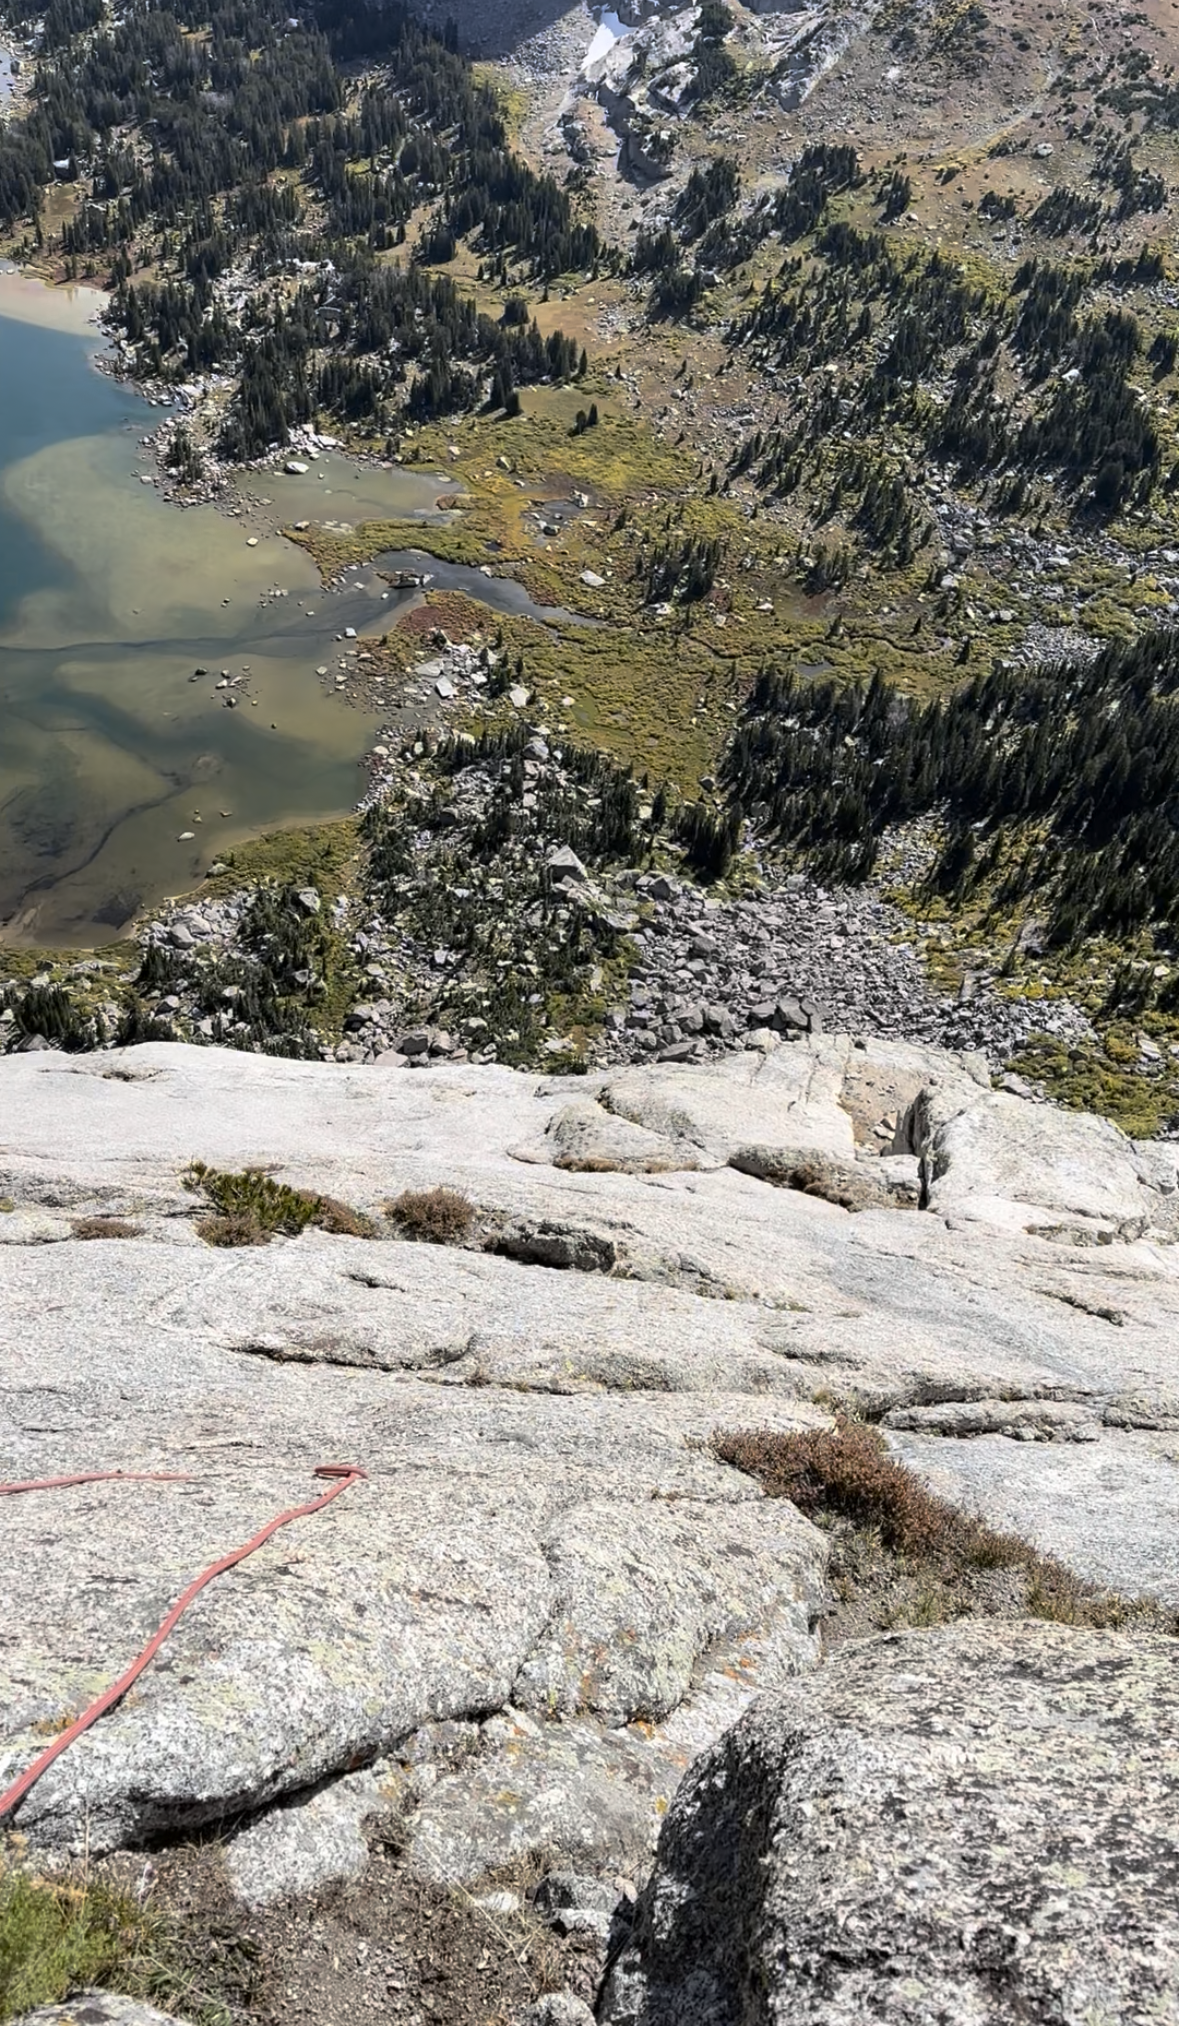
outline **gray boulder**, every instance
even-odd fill
[[[551,851],[546,861],[546,867],[554,884],[568,883],[581,884],[587,880],[586,867],[570,846],[560,846]]]
[[[602,2026],[847,2026],[870,2019],[891,2026],[996,2026],[1179,2019],[1179,1828],[1176,1817],[1179,1645],[1029,1622],[1007,1625],[967,1623],[932,1631],[883,1636],[849,1648],[804,1691],[764,1699],[691,1769],[671,1807],[630,1944],[611,1973],[598,2014]]]
[[[15,2022],[15,2026],[184,2026],[175,2016],[164,2013],[142,2000],[99,1989],[86,1989],[62,2003],[38,2008]]]
[[[361,1875],[369,1859],[369,1847],[363,1832],[366,1819],[392,1812],[400,1799],[402,1784],[391,1767],[383,1766],[348,1775],[294,1802],[269,1810],[230,1839],[226,1847],[226,1865],[236,1896],[251,1907],[259,1908],[276,1899],[310,1891],[327,1882]]]
[[[593,2026],[594,2016],[589,2006],[572,1992],[565,1990],[546,1994],[534,2002],[522,2016],[521,2026]]]
[[[989,1223],[1015,1231],[1032,1231],[1065,1243],[1103,1243],[1140,1238],[1149,1231],[1173,1237],[1179,1226],[1179,1203],[1163,1162],[1138,1148],[1107,1120],[1030,1104],[1004,1091],[974,1092],[964,1104],[959,1089],[939,1084],[920,1093],[907,1130],[921,1158],[927,1208],[954,1221]]]
[[[777,1186],[793,1188],[855,1212],[890,1206],[897,1198],[880,1171],[881,1163],[858,1165],[800,1148],[748,1146],[736,1150],[729,1164],[738,1171]]]
[[[553,1115],[541,1142],[513,1149],[515,1158],[576,1173],[652,1173],[697,1169],[705,1164],[695,1146],[651,1130],[624,1117],[614,1117],[594,1101],[575,1101]]]

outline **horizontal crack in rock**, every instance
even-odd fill
[[[1035,1292],[1065,1304],[1081,1312],[1122,1328],[1129,1319],[1127,1312],[1102,1303],[1092,1301],[1072,1291],[1044,1286],[1036,1287]]]
[[[229,1345],[229,1350],[240,1355],[255,1356],[279,1363],[318,1363],[398,1372],[430,1371],[456,1364],[468,1355],[472,1347],[470,1340],[409,1351],[393,1360],[384,1358],[369,1344],[327,1337],[298,1341],[258,1338]]]

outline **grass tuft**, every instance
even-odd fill
[[[56,2004],[82,1988],[101,1986],[166,2005],[192,2000],[174,1960],[171,1938],[164,1916],[131,1893],[100,1879],[39,1879],[12,1865],[0,1867],[0,2019],[12,2019],[43,2005]],[[189,2015],[209,2019],[226,2016],[220,2007],[197,2006]]]
[[[71,1226],[72,1236],[79,1240],[130,1239],[141,1235],[142,1227],[122,1218],[111,1216],[95,1215],[73,1220]]]
[[[428,1190],[406,1191],[387,1206],[387,1215],[399,1226],[403,1237],[434,1244],[461,1244],[469,1235],[475,1219],[475,1207],[463,1193],[443,1187]]]

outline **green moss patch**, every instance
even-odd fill
[[[1016,1072],[1043,1085],[1046,1092],[1058,1105],[1106,1116],[1132,1138],[1149,1139],[1157,1136],[1179,1109],[1179,1076],[1156,1078],[1117,1063],[1105,1049],[1071,1047],[1047,1038],[1030,1042],[1009,1066]]]

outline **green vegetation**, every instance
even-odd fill
[[[979,197],[970,151],[927,175],[833,139],[804,145],[776,190],[755,151],[714,152],[707,114],[676,129],[690,164],[658,229],[637,230],[629,258],[603,240],[584,173],[556,183],[517,152],[526,99],[400,9],[323,0],[296,20],[273,0],[180,0],[168,11],[98,17],[92,0],[53,0],[27,113],[0,130],[0,215],[39,234],[48,266],[107,280],[142,371],[173,382],[217,369],[232,381],[221,441],[237,457],[282,441],[292,422],[331,416],[350,442],[454,478],[445,520],[295,530],[327,578],[386,549],[424,545],[440,559],[513,574],[542,606],[577,611],[594,625],[495,617],[471,600],[430,598],[366,648],[385,674],[413,667],[429,623],[486,651],[490,678],[469,721],[484,744],[426,753],[379,816],[241,847],[205,889],[213,899],[255,888],[231,956],[132,951],[133,979],[71,980],[43,957],[5,996],[18,1030],[74,1049],[176,1035],[315,1057],[335,1043],[364,980],[349,940],[369,900],[424,957],[449,952],[428,1011],[473,1051],[533,1062],[557,1036],[592,1032],[626,963],[624,940],[603,909],[545,883],[539,861],[590,806],[631,812],[616,834],[574,844],[593,872],[679,851],[702,881],[741,879],[744,824],[830,881],[876,875],[882,838],[914,816],[944,823],[936,866],[901,904],[945,930],[929,944],[935,974],[955,983],[972,946],[1017,989],[1076,998],[1115,1051],[1045,1055],[1036,1080],[1139,1124],[1172,1116],[1170,1046],[1179,1024],[1171,941],[1173,755],[1169,675],[1141,710],[1132,660],[1109,664],[1099,694],[1080,670],[973,673],[1022,649],[1028,620],[1079,625],[1133,655],[1140,625],[1171,602],[1151,573],[1179,480],[1174,391],[1179,335],[1164,299],[1170,254],[1112,234],[1167,201],[1167,178],[1139,134],[1099,131],[1083,188]],[[928,238],[930,188],[960,179],[952,203],[1044,235],[1020,268]],[[976,62],[986,21],[972,0],[946,0],[923,15],[900,0],[875,25],[894,44]],[[698,108],[736,95],[747,42],[722,0],[707,0],[691,54]],[[518,683],[572,768],[563,802],[535,801],[505,690]],[[628,293],[652,312],[641,369],[586,352]],[[1157,79],[1119,58],[1107,87],[1164,119]],[[977,541],[947,575],[941,561],[965,499],[978,503]],[[711,463],[725,413],[751,415],[729,464]],[[172,462],[197,477],[203,422],[177,432]],[[1036,968],[1017,940],[1030,915],[1048,918],[1048,949]],[[251,300],[239,330],[216,285],[248,273]],[[1043,258],[1048,238],[1108,232],[1078,258]],[[198,1015],[173,1018],[166,1001],[196,969]],[[79,177],[46,208],[39,187],[65,158]],[[1070,557],[1043,569],[1043,544],[1072,522]],[[1137,1060],[1141,1034],[1164,1051],[1161,1070]]]
[[[1175,634],[1159,632],[1108,647],[1091,661],[1022,671],[1001,668],[966,683],[946,701],[920,706],[899,698],[880,680],[866,689],[801,684],[790,674],[762,674],[723,766],[730,792],[780,842],[805,850],[818,877],[860,880],[873,869],[885,827],[943,810],[948,834],[928,881],[932,892],[962,899],[995,866],[1017,830],[1024,847],[1013,859],[1009,848],[1001,898],[1029,902],[1048,915],[1052,943],[1064,949],[1091,935],[1127,936],[1146,928],[1168,934],[1179,900],[1179,824],[1173,808],[1179,774],[1179,652]],[[1179,1011],[1179,977],[1159,997],[1163,1009]]]
[[[666,801],[654,796],[641,817],[639,790],[631,776],[594,751],[562,744],[558,766],[539,766],[548,749],[525,725],[513,724],[439,742],[425,777],[368,811],[363,828],[369,849],[368,888],[378,913],[433,965],[437,984],[411,1014],[456,1031],[472,1052],[492,1048],[501,1062],[532,1063],[546,1043],[598,1025],[606,1009],[600,994],[608,970],[622,961],[624,936],[606,901],[585,878],[585,870],[639,864],[647,854]],[[556,846],[575,853],[584,869],[570,873],[548,861]]]
[[[29,113],[0,129],[0,221],[31,218],[40,244],[42,191],[63,159],[89,188],[54,248],[69,275],[101,274],[115,292],[113,309],[145,375],[178,382],[217,368],[237,379],[222,429],[222,449],[244,459],[285,441],[290,428],[325,413],[381,439],[397,422],[481,407],[483,402],[518,413],[518,387],[576,376],[583,355],[559,330],[542,339],[535,322],[488,317],[448,277],[425,272],[469,240],[506,285],[512,260],[537,284],[609,259],[593,225],[575,216],[570,195],[512,151],[498,95],[458,54],[453,38],[435,37],[399,8],[348,8],[332,0],[296,20],[270,0],[177,0],[173,10],[136,11],[99,21],[92,6],[62,7],[57,31],[44,37]],[[257,288],[244,328],[228,317],[213,284],[239,263],[278,286]],[[200,475],[200,452],[187,425],[172,450],[175,469],[188,480]],[[411,259],[386,258],[407,243],[407,225],[428,209]],[[358,62],[371,67],[358,94],[347,72]],[[292,288],[285,283],[296,261],[314,272]]]
[[[1052,1100],[1071,1109],[1085,1111],[1108,1117],[1133,1139],[1151,1139],[1173,1126],[1179,1094],[1174,1073],[1169,1079],[1143,1073],[1143,1068],[1132,1066],[1138,1059],[1138,1046],[1130,1043],[1131,1066],[1119,1058],[1119,1032],[1106,1033],[1104,1048],[1069,1046],[1046,1037],[1029,1042],[1011,1061],[1012,1070],[1041,1085]],[[1160,1025],[1160,1038],[1165,1041],[1173,1030]]]
[[[829,488],[827,509],[863,531],[869,549],[896,545],[902,568],[929,537],[903,464],[907,452],[952,464],[960,484],[976,484],[998,514],[1014,514],[1028,502],[1028,487],[1039,474],[1058,482],[1079,518],[1103,521],[1148,502],[1163,475],[1167,452],[1158,405],[1136,378],[1149,344],[1139,319],[1126,308],[1082,309],[1086,298],[1115,278],[1111,263],[1065,266],[1030,259],[1006,288],[985,285],[944,254],[905,250],[887,236],[836,220],[818,233],[811,264],[796,255],[731,329],[731,343],[764,371],[812,376],[788,427],[756,432],[742,446],[731,469],[781,498],[820,485]],[[1152,257],[1144,254],[1125,277],[1127,286],[1149,282]]]
[[[791,672],[764,671],[755,684],[721,765],[726,807],[695,816],[701,839],[685,833],[694,864],[705,871],[710,848],[748,817],[767,845],[801,861],[824,883],[859,882],[880,872],[886,835],[918,818],[937,821],[937,843],[919,883],[893,895],[908,911],[939,930],[926,944],[931,970],[950,986],[960,978],[965,952],[989,952],[989,965],[1026,998],[1066,994],[1083,1008],[1104,1038],[1101,1049],[1039,1043],[1014,1065],[1067,1104],[1111,1116],[1136,1136],[1150,1137],[1179,1114],[1179,1069],[1170,1050],[1179,1039],[1179,962],[1174,939],[1179,897],[1179,831],[1174,790],[1179,774],[1179,651],[1174,633],[1158,632],[1111,644],[1091,659],[1023,670],[1000,666],[930,703],[905,698],[879,676],[866,686],[801,681]]]
[[[345,939],[336,922],[335,905],[355,889],[362,855],[356,817],[333,823],[264,836],[223,855],[224,868],[202,884],[202,898],[221,899],[247,891],[250,895],[232,954],[221,957],[203,944],[183,956],[168,943],[107,945],[98,962],[74,969],[74,953],[6,951],[3,963],[13,979],[0,989],[0,1010],[11,1006],[17,1035],[37,1033],[68,1050],[90,1050],[106,1041],[125,1045],[178,1039],[177,1021],[163,1001],[196,969],[199,983],[199,1013],[209,1025],[182,1037],[292,1056],[319,1058],[321,1037],[337,1038],[356,985]],[[34,985],[30,979],[43,976],[50,982]]]
[[[831,198],[841,191],[858,186],[863,178],[855,148],[845,144],[816,143],[805,147],[792,167],[784,188],[764,215],[764,223],[779,233],[784,244],[790,244],[812,233],[826,213]]]
[[[789,390],[789,420],[769,419],[747,437],[730,466],[729,479],[753,483],[761,499],[804,509],[819,527],[838,522],[859,538],[859,554],[875,569],[907,566],[932,533],[921,499],[927,460],[951,466],[957,487],[975,489],[994,514],[1038,519],[1056,495],[1079,524],[1101,524],[1152,505],[1162,515],[1179,466],[1163,383],[1176,362],[1153,292],[1168,270],[1160,249],[1059,263],[1032,257],[1012,274],[921,245],[885,228],[904,218],[916,196],[912,178],[897,169],[877,177],[871,193],[854,147],[826,142],[805,146],[776,197],[761,196],[741,209],[739,164],[722,156],[694,170],[667,226],[638,233],[632,256],[633,273],[651,276],[651,315],[715,324],[721,306],[706,296],[719,277],[742,267],[758,274],[728,322],[729,364],[757,377],[765,410],[765,383]],[[1120,192],[1114,223],[1166,201],[1161,179],[1135,166],[1129,150],[1110,145],[1093,172]],[[1106,214],[1059,187],[1044,201],[1033,222],[1048,235],[1099,224]],[[1015,202],[989,190],[980,202],[984,216],[1009,216]],[[758,253],[775,239],[789,252],[774,271]]]
[[[243,886],[265,884],[288,888],[315,888],[327,908],[350,886],[359,849],[357,817],[349,816],[330,823],[268,833],[219,854],[218,864],[225,870],[211,873],[202,884],[202,892],[215,899],[240,890]]]
[[[230,1247],[268,1244],[274,1236],[296,1237],[312,1225],[334,1235],[370,1238],[377,1234],[374,1222],[336,1199],[278,1183],[263,1169],[251,1168],[236,1173],[212,1169],[200,1161],[193,1161],[183,1178],[185,1187],[202,1195],[218,1214],[200,1219],[196,1231],[209,1244]]]
[[[739,810],[733,809],[726,814],[715,812],[704,803],[688,803],[678,814],[676,829],[677,840],[683,845],[687,862],[698,878],[707,884],[722,878],[730,868],[740,840],[742,824]]]
[[[37,1035],[68,1052],[75,1052],[101,1044],[106,1034],[100,1019],[88,1019],[82,1015],[67,990],[58,982],[43,985],[29,984],[26,990],[9,993],[17,1033],[24,1037]]]
[[[224,2026],[228,2010],[203,1995],[182,1969],[182,1951],[169,1923],[147,1902],[99,1877],[38,1878],[8,1861],[0,1871],[0,2019],[7,2020],[46,2005],[61,2003],[74,1991],[96,1985],[149,2000],[164,2009],[175,2010],[203,2026]]]
[[[316,1058],[319,1053],[318,1035],[342,1015],[348,988],[341,941],[318,885],[278,885],[265,881],[254,888],[237,929],[235,952],[218,957],[211,950],[197,956],[199,1014],[210,1021],[210,1039],[281,1055]],[[122,1046],[142,1040],[174,1038],[170,1024],[145,1010],[147,999],[166,995],[193,970],[193,957],[155,941],[144,948],[129,1004],[116,1035]]]

